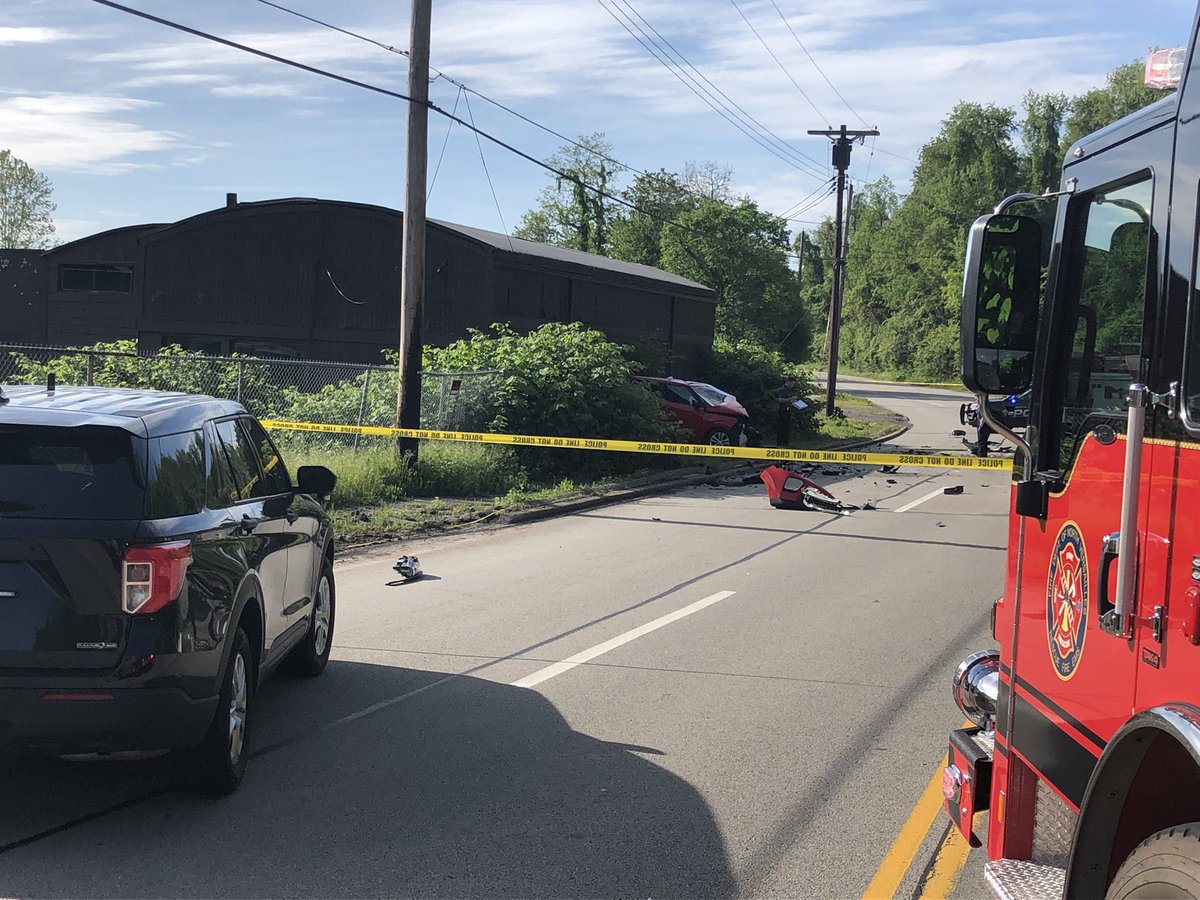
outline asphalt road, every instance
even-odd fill
[[[949,698],[948,678],[965,653],[988,644],[988,607],[1001,588],[1008,483],[996,472],[903,469],[894,474],[832,469],[819,479],[847,502],[878,506],[846,516],[772,510],[761,486],[694,489],[524,526],[423,541],[339,563],[335,656],[324,676],[312,681],[273,680],[259,694],[250,771],[238,794],[207,802],[170,791],[163,763],[6,762],[0,781],[0,896],[183,896],[678,897],[729,896],[860,897],[941,761],[948,731],[962,720]],[[953,450],[959,395],[935,389],[843,383],[909,416],[914,426],[896,446]],[[419,554],[428,578],[396,584],[390,565],[399,552]],[[905,880],[902,893],[913,891],[943,827],[939,820]]]

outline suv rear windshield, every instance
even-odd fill
[[[0,426],[0,518],[101,519],[110,520],[137,519],[142,516],[144,497],[142,462],[132,435],[120,429],[95,426],[66,428],[35,426]]]

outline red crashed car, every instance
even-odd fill
[[[668,377],[633,376],[633,380],[646,384],[662,402],[665,409],[681,422],[695,441],[720,446],[761,446],[761,434],[751,426],[747,411],[733,396],[707,383],[687,381]]]

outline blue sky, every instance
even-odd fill
[[[876,145],[856,148],[851,173],[862,180],[888,174],[903,190],[920,147],[959,99],[1017,106],[1027,89],[1073,93],[1101,84],[1106,72],[1156,46],[1185,45],[1195,11],[1193,0],[1074,0],[1012,0],[1004,4],[938,0],[450,0],[434,0],[432,64],[447,75],[568,136],[604,131],[617,158],[639,169],[680,171],[689,160],[731,166],[735,189],[780,214],[820,189],[828,171],[828,142],[804,134],[810,128],[868,123],[883,132]],[[247,200],[304,195],[403,207],[404,103],[241,54],[83,0],[9,0],[0,33],[0,142],[53,181],[60,240],[126,224],[173,220],[222,205],[228,190]],[[404,58],[249,0],[126,0],[133,7],[403,93],[407,76]],[[428,207],[431,216],[498,231],[512,229],[549,180],[545,172],[485,141],[482,152],[499,202],[494,202],[473,134],[433,114],[430,123],[430,173],[446,147]],[[730,99],[808,159],[789,165],[730,126],[649,55],[611,15],[635,10]],[[282,5],[401,48],[408,45],[408,4],[402,0],[278,0]],[[550,155],[562,142],[469,94],[470,110],[447,79],[434,80],[430,99],[465,118],[539,159]],[[798,217],[815,221],[828,209],[818,205]]]

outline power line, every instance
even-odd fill
[[[451,131],[454,125],[453,121],[448,121],[446,132],[438,159],[427,195],[427,197],[432,194],[433,189],[436,184],[438,175],[447,147]],[[459,101],[463,96],[463,90],[460,86],[456,94],[454,106],[452,110],[452,115],[456,113]]]
[[[622,3],[682,62],[734,109],[770,137],[792,155],[800,158],[824,171],[824,167],[822,163],[794,147],[784,139],[768,128],[748,112],[713,82],[698,68],[683,56],[681,52],[643,16],[633,6],[631,0],[612,0]]]
[[[600,152],[589,146],[539,122],[467,85],[430,65],[437,76],[456,86],[460,92],[469,93],[534,127],[598,158],[640,176],[670,183],[674,187],[699,199],[706,199],[704,195],[672,180],[662,178],[654,173],[649,173]],[[299,12],[270,0],[256,0],[278,10],[402,56],[408,57],[407,51],[362,34]],[[454,123],[450,121],[447,132],[446,141]],[[456,95],[454,113],[460,96]],[[446,143],[441,151],[444,156]],[[439,168],[442,161],[439,156]]]
[[[621,10],[609,8],[603,0],[597,0],[598,4],[652,56],[686,87],[728,122],[764,149],[784,162],[814,177],[824,178],[825,174],[820,168],[820,164],[793,148],[730,100],[728,104],[721,101],[714,93],[703,86],[698,78],[687,74],[684,65],[697,72],[699,79],[708,80],[680,54],[683,65],[674,62],[669,54],[635,22],[633,16]],[[713,87],[715,92],[727,98],[720,89]],[[744,120],[735,113],[734,108],[739,111]],[[782,153],[775,144],[782,146]]]
[[[873,152],[876,152],[890,156],[906,161],[910,162],[916,165],[920,164],[919,160],[880,148],[873,148]]]
[[[815,103],[796,80],[791,73],[769,46],[735,0],[729,0],[746,24],[751,30],[767,52],[817,114],[819,118],[830,124],[830,120],[818,108]]]
[[[799,208],[809,201],[815,196],[823,191],[825,192],[820,199],[822,199],[830,193],[835,180],[831,178],[815,190],[811,192],[780,215],[786,219],[788,216],[802,212]]]
[[[375,45],[383,49],[397,54],[406,58],[410,55],[407,51],[366,36],[316,18],[268,0],[256,0],[260,3],[291,15],[349,36]]]
[[[482,165],[496,208],[503,230],[509,242],[509,249],[512,250],[511,236],[505,222],[502,210],[488,169],[480,140],[479,130],[475,129],[475,137]],[[474,121],[468,97],[466,101],[466,108],[474,129]]]
[[[215,43],[294,68],[409,103],[416,102],[410,96],[328,71],[243,44],[109,0],[91,0],[96,3]],[[521,150],[430,102],[424,101],[429,109],[535,165],[569,181],[576,181],[574,176]],[[623,198],[591,185],[583,186],[599,196],[663,224],[706,237],[711,237],[698,229],[675,220],[665,218],[642,208]]]
[[[814,67],[837,96],[847,108],[854,115],[867,127],[871,127],[866,121],[851,105],[840,92],[817,63],[815,59],[798,36],[785,15],[778,5],[775,0],[769,0],[797,43]]]

